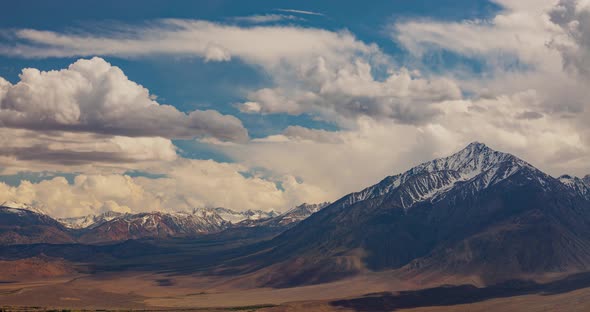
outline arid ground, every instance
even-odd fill
[[[258,311],[491,311],[510,311],[515,310],[538,311],[588,311],[590,307],[590,274],[580,274],[563,277],[549,277],[544,281],[515,281],[487,287],[470,286],[465,283],[478,284],[477,280],[462,279],[449,281],[463,286],[441,286],[429,285],[425,280],[400,278],[397,272],[370,273],[337,282],[281,289],[261,288],[251,288],[250,281],[256,276],[213,278],[196,275],[179,275],[143,272],[105,273],[92,275],[57,272],[55,277],[12,275],[23,280],[4,280],[0,286],[0,305],[8,310],[49,309],[94,310],[139,310],[230,311],[235,310]]]

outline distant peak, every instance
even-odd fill
[[[467,159],[480,157],[483,154],[506,154],[492,149],[485,144],[480,142],[475,141],[469,144],[464,148],[458,151],[454,154],[449,157],[452,158],[463,158]]]
[[[413,174],[421,172],[432,172],[449,170],[457,172],[464,176],[472,176],[479,174],[492,168],[498,168],[498,166],[508,166],[512,168],[523,167],[532,167],[531,165],[510,154],[493,150],[484,144],[479,142],[473,142],[463,149],[450,156],[433,160],[422,164],[408,171]]]
[[[310,204],[306,203],[302,203],[302,204],[295,207],[294,209],[321,209],[329,205],[331,203],[329,202],[321,202],[323,203]]]
[[[491,150],[486,144],[479,142],[476,141],[471,143],[464,149],[467,150],[472,150],[476,151],[487,150]]]
[[[21,203],[13,201],[6,201],[2,203],[1,202],[0,206],[9,208],[20,209],[31,211],[40,214],[47,214],[42,208],[30,205],[25,203]]]
[[[582,181],[580,182],[587,184],[589,187],[590,185],[590,175],[586,175],[585,177],[581,178],[567,174],[563,174],[565,175],[561,175],[558,179],[562,181],[562,182],[565,180],[570,180],[576,182]]]

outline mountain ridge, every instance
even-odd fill
[[[481,143],[474,142],[455,154],[421,164],[403,173],[387,177],[376,184],[361,191],[347,195],[276,237],[267,247],[267,254],[254,256],[254,263],[261,263],[262,267],[287,270],[288,278],[270,278],[262,284],[280,287],[293,285],[325,282],[366,271],[396,269],[416,263],[429,263],[429,265],[413,265],[414,270],[454,268],[453,274],[483,274],[487,271],[498,273],[503,265],[508,269],[496,278],[528,273],[572,269],[580,270],[590,268],[590,200],[564,183],[511,154],[495,151]],[[537,250],[546,250],[546,259],[538,259]],[[440,256],[448,253],[464,256],[460,259]],[[501,246],[513,248],[503,254]]]
[[[0,244],[25,243],[71,243],[76,242],[88,244],[104,243],[146,238],[157,239],[176,237],[189,237],[198,235],[219,233],[223,231],[248,227],[260,227],[287,228],[307,217],[319,209],[317,205],[308,205],[317,209],[299,210],[307,204],[303,204],[282,214],[273,211],[267,212],[260,210],[234,211],[226,208],[196,208],[189,212],[162,212],[124,213],[111,211],[99,214],[73,218],[54,219],[41,211],[26,205],[17,205],[22,208],[0,207],[0,214],[8,215],[12,223],[7,225],[5,231],[0,233]],[[34,237],[26,237],[26,229],[28,225],[35,226],[38,231],[44,232],[48,235],[38,234]],[[54,241],[42,237],[55,237],[48,234],[54,232],[59,234]],[[299,211],[296,218],[286,219],[295,211]],[[15,229],[20,229],[20,234],[15,234]],[[38,219],[37,223],[31,222]]]
[[[0,206],[0,245],[17,244],[34,244],[48,241],[52,241],[56,243],[72,243],[74,241],[67,229],[62,224],[50,217],[42,213],[22,208],[16,208]]]
[[[235,243],[241,247],[223,254],[232,256],[217,265],[211,274],[244,274],[255,277],[258,286],[282,287],[328,282],[366,272],[391,270],[411,276],[438,276],[449,275],[479,277],[486,283],[494,283],[515,277],[539,274],[590,271],[590,200],[587,196],[588,179],[568,176],[552,177],[516,156],[494,150],[476,141],[454,154],[423,163],[402,173],[384,178],[379,183],[343,197],[331,204],[301,205],[277,216],[266,218],[255,211],[237,214],[225,208],[204,208],[182,213],[165,214],[160,212],[118,216],[80,234],[78,242],[96,243],[145,238],[189,237],[205,232],[219,233],[212,239],[248,239],[252,233],[263,233],[264,240],[252,245]],[[233,223],[222,218],[224,214],[238,222]],[[45,229],[43,221],[38,227]]]
[[[396,189],[410,180],[421,176],[425,179],[407,188],[405,196],[402,200],[402,205],[407,208],[420,201],[430,199],[443,193],[448,188],[459,182],[466,182],[474,178],[479,174],[489,171],[494,165],[505,163],[509,167],[499,168],[504,171],[490,173],[483,186],[487,187],[491,182],[495,183],[513,174],[515,170],[524,167],[540,171],[528,163],[510,154],[496,151],[479,142],[473,142],[460,151],[447,157],[440,158],[417,165],[403,173],[387,177],[378,183],[361,191],[344,196],[346,200],[344,205],[351,205],[356,202],[382,196]],[[504,174],[502,179],[496,179],[498,173]],[[471,157],[477,154],[477,158]]]
[[[588,199],[590,199],[590,175],[588,175],[583,178],[579,178],[574,176],[567,175],[563,175],[558,178],[560,182],[561,182],[575,192]]]

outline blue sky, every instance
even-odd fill
[[[375,43],[402,64],[408,56],[389,36],[386,31],[387,25],[398,20],[412,19],[463,20],[489,17],[499,10],[499,6],[488,1],[448,0],[434,2],[426,0],[410,1],[399,0],[395,1],[372,1],[370,6],[358,1],[280,1],[176,1],[172,4],[165,1],[102,1],[89,4],[76,1],[57,1],[53,2],[21,1],[10,3],[7,9],[0,12],[0,28],[28,28],[59,31],[67,31],[75,27],[90,27],[97,23],[111,23],[140,24],[149,20],[167,18],[197,19],[225,23],[236,23],[232,18],[245,16],[269,14],[288,14],[298,17],[302,20],[278,22],[272,25],[296,25],[337,31],[346,29],[366,43]],[[308,127],[333,130],[337,128],[334,124],[315,120],[309,116],[269,115],[256,115],[240,114],[233,104],[242,100],[245,92],[251,91],[271,83],[264,73],[238,60],[222,63],[208,63],[199,58],[183,57],[145,57],[129,59],[113,57],[104,57],[111,63],[121,68],[130,79],[146,87],[164,103],[176,106],[179,110],[187,112],[196,109],[213,108],[223,113],[236,115],[243,121],[251,136],[262,137],[279,132],[290,125],[300,125]],[[0,76],[15,83],[22,68],[30,67],[46,70],[64,68],[79,58],[26,59],[10,57],[0,57]],[[438,70],[434,66],[443,68],[448,61],[451,65],[458,56],[438,55],[432,58],[431,70]],[[183,142],[182,146],[191,157],[222,159],[206,150],[202,154],[192,150],[189,143]],[[290,9],[315,12],[323,15],[313,15],[279,11],[281,9]]]
[[[585,38],[590,34],[590,5],[580,0],[513,0],[269,1],[118,1],[14,1],[4,4],[0,16],[0,174],[0,199],[42,206],[55,216],[80,215],[108,210],[127,211],[172,210],[221,206],[238,210],[252,209],[283,210],[303,202],[331,201],[425,161],[449,154],[476,140],[497,149],[514,153],[553,175],[568,173],[582,176],[590,172],[590,138],[587,82],[590,45]]]

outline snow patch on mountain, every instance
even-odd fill
[[[348,206],[364,200],[389,196],[399,197],[400,204],[404,209],[408,209],[417,203],[428,200],[433,201],[441,199],[451,190],[460,185],[468,192],[473,194],[505,180],[521,170],[525,169],[539,173],[539,183],[544,185],[547,176],[526,162],[510,154],[496,151],[479,142],[473,142],[462,150],[448,157],[436,159],[419,165],[401,174],[385,178],[380,183],[348,196],[344,198],[343,205]]]
[[[62,218],[58,219],[58,221],[68,228],[75,229],[81,229],[94,227],[104,223],[112,220],[126,214],[118,212],[111,211],[110,211],[96,215],[90,215],[78,217]]]
[[[329,202],[326,202],[318,204],[309,204],[305,203],[294,208],[280,215],[272,220],[279,225],[286,225],[290,224],[297,223],[305,219],[324,208],[330,204]]]
[[[14,201],[6,201],[1,204],[0,205],[2,207],[11,208],[30,211],[39,214],[46,215],[47,213],[42,208],[23,203],[19,203]]]
[[[189,212],[172,212],[168,213],[162,212],[142,213],[136,214],[122,213],[111,211],[96,215],[89,215],[80,217],[62,218],[57,220],[65,226],[72,229],[89,229],[97,227],[105,223],[118,219],[122,222],[132,223],[138,225],[146,227],[156,227],[162,216],[181,227],[204,229],[209,228],[219,229],[225,226],[225,224],[237,224],[246,220],[261,220],[270,219],[279,215],[279,214],[273,211],[267,212],[259,210],[235,211],[225,208],[218,208],[196,208]]]
[[[217,214],[224,220],[233,224],[236,224],[246,220],[259,220],[272,218],[280,215],[274,211],[267,212],[259,210],[235,211],[227,208],[217,207],[219,208],[196,208],[192,210],[193,214],[204,215],[213,214]]]
[[[558,178],[559,181],[573,191],[585,198],[590,199],[590,175],[583,178],[580,178],[568,175],[563,175]]]
[[[248,220],[244,220],[237,224],[240,226],[253,227],[257,226],[280,227],[292,225],[298,223],[331,204],[328,202],[318,204],[309,204],[305,203],[295,207],[279,215],[274,216],[270,218],[255,220],[252,219]]]

